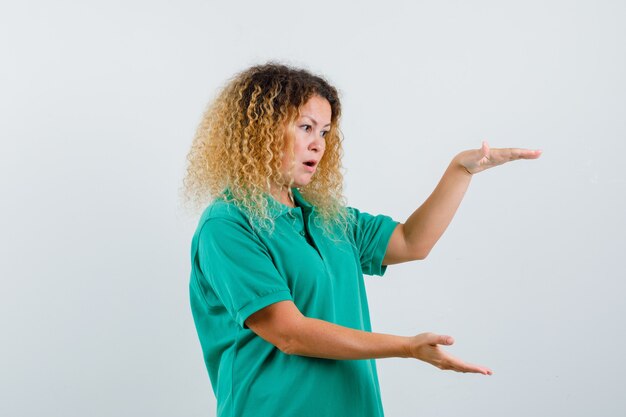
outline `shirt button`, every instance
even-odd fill
[[[302,236],[305,236],[305,231],[304,230],[300,232],[301,237]]]

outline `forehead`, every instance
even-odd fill
[[[305,116],[312,117],[319,123],[324,125],[331,122],[332,112],[330,104],[326,99],[321,97],[317,95],[313,95],[299,110],[300,116]]]

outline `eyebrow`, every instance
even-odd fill
[[[306,117],[310,119],[313,123],[313,124],[317,125],[318,124],[316,120],[310,116],[306,115],[301,115],[301,117]],[[329,126],[332,124],[330,123],[329,123],[324,126],[325,127]]]

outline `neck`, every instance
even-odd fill
[[[288,187],[283,186],[283,187],[276,186],[272,186],[271,191],[272,196],[278,201],[283,204],[289,207],[295,207],[295,203],[291,189]]]

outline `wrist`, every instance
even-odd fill
[[[465,165],[462,161],[463,159],[463,152],[460,153],[454,157],[450,165],[454,169],[466,175],[472,176],[473,175],[470,171]]]
[[[400,356],[400,357],[405,358],[411,358],[413,357],[412,350],[412,337],[402,337],[402,352]]]

